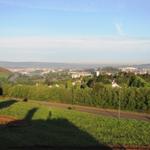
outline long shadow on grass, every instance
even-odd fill
[[[8,101],[4,101],[0,102],[0,109],[3,109],[9,107],[18,101],[16,100],[6,100]]]
[[[5,125],[1,126],[0,131],[0,147],[5,147],[12,149],[40,149],[61,150],[81,150],[79,149],[88,150],[98,150],[102,149],[103,150],[107,149],[109,150],[110,148],[100,143],[95,139],[91,135],[75,126],[74,124],[63,118],[58,119],[54,119],[52,118],[52,114],[50,111],[46,120],[32,120],[32,118],[34,114],[37,110],[37,108],[33,108],[28,112],[26,116],[23,120],[27,124],[21,124],[18,126],[9,126]]]

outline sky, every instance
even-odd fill
[[[26,61],[59,62],[91,63],[132,63],[136,64],[143,63],[150,63],[150,0],[0,0],[0,61]]]

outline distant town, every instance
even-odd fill
[[[6,68],[9,70],[14,73],[19,73],[23,75],[33,76],[36,75],[41,75],[41,76],[52,72],[53,73],[62,72],[64,71],[68,73],[69,76],[70,74],[72,78],[77,78],[89,76],[93,76],[95,74],[97,76],[99,76],[99,74],[104,74],[111,75],[115,72],[113,71],[116,70],[123,72],[130,73],[134,73],[135,75],[139,74],[143,75],[141,74],[150,74],[150,68],[144,68],[128,67],[117,68],[109,67],[103,67],[105,68],[91,69],[59,69],[43,68]]]

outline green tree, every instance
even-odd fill
[[[147,84],[145,80],[138,76],[134,76],[136,75],[132,76],[131,76],[129,80],[128,86],[131,87],[139,87],[137,88],[142,87],[148,86],[147,85]]]

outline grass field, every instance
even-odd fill
[[[10,75],[4,73],[0,73],[0,78],[6,78]]]
[[[139,121],[133,120],[128,120],[122,119],[119,121],[116,119],[108,117],[98,116],[86,113],[83,113],[72,110],[59,109],[51,108],[37,104],[29,102],[20,102],[13,100],[0,100],[0,115],[7,115],[15,117],[19,119],[22,119],[27,123],[22,125],[14,127],[10,127],[5,125],[0,125],[0,147],[10,146],[30,146],[35,145],[68,146],[94,146],[102,144],[117,145],[115,144],[128,145],[150,145],[150,122]]]

